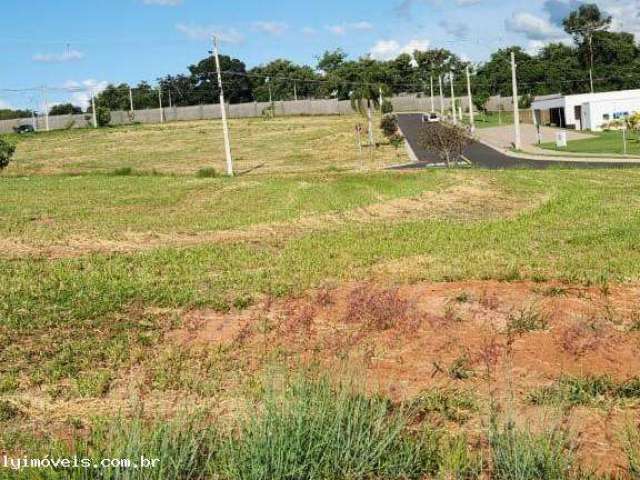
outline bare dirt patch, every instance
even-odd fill
[[[233,342],[240,354],[257,366],[264,360],[265,348],[293,360],[314,359],[335,370],[345,363],[362,366],[364,376],[378,389],[397,400],[408,400],[434,388],[475,391],[483,410],[463,427],[474,431],[486,424],[489,404],[492,398],[503,409],[536,423],[549,413],[549,407],[533,407],[527,397],[534,389],[549,385],[562,376],[608,375],[622,382],[640,373],[640,333],[629,328],[640,303],[640,286],[630,285],[603,288],[527,282],[505,283],[490,281],[475,281],[440,284],[426,283],[398,287],[366,283],[342,285],[338,288],[313,291],[300,298],[274,301],[269,299],[247,311],[208,318],[206,314],[199,314],[196,327],[172,337],[184,347],[211,342]],[[638,401],[627,405],[613,405],[609,408],[579,408],[565,414],[580,445],[580,453],[587,463],[601,470],[614,470],[622,465],[623,454],[619,434],[626,420],[640,417]]]

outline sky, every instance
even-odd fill
[[[40,108],[44,99],[40,86],[47,86],[49,103],[70,101],[85,106],[90,88],[98,92],[109,83],[148,81],[152,83],[160,76],[185,72],[187,66],[207,56],[210,49],[210,36],[213,32],[221,38],[221,52],[239,58],[250,67],[278,58],[284,58],[313,66],[324,50],[343,48],[353,59],[367,54],[379,59],[388,59],[416,49],[448,48],[468,60],[482,63],[497,48],[517,44],[532,52],[549,41],[570,41],[561,29],[561,20],[581,0],[270,0],[13,0],[3,0],[0,20],[0,108]],[[596,0],[597,4],[614,18],[614,28],[640,33],[640,0]],[[35,89],[23,92],[7,92],[12,89]],[[63,89],[84,90],[69,93]]]

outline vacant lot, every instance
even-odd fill
[[[215,122],[61,132],[21,139],[15,163],[0,178],[0,450],[18,454],[87,452],[94,456],[138,454],[165,459],[168,470],[141,478],[202,478],[224,471],[224,478],[477,478],[483,472],[495,478],[586,478],[586,471],[632,473],[640,465],[635,426],[639,420],[640,370],[640,171],[597,170],[497,171],[463,170],[398,173],[372,169],[405,155],[382,143],[362,172],[352,128],[361,118],[349,117],[233,121],[232,134],[241,169],[266,165],[236,178],[201,178],[195,174],[213,160],[222,169],[221,143]],[[307,372],[287,379],[282,367]]]
[[[22,142],[13,166],[8,170],[10,174],[107,173],[123,167],[150,173],[192,174],[203,168],[213,167],[224,173],[225,161],[221,123],[217,121],[185,122],[161,125],[138,125],[97,130],[71,130],[43,133]],[[370,159],[366,148],[361,156],[356,146],[355,125],[367,123],[364,118],[353,115],[338,117],[287,117],[266,121],[261,119],[231,120],[230,125],[236,167],[240,172],[259,167],[261,172],[284,172],[358,168],[363,164],[368,167],[397,163],[397,153],[394,148],[387,145],[381,148],[374,159]],[[377,132],[376,141],[382,141],[381,133]]]

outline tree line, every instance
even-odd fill
[[[445,95],[450,91],[450,75],[452,71],[456,95],[466,95],[465,68],[470,67],[472,75],[472,87],[477,106],[482,107],[490,95],[511,96],[511,74],[510,55],[514,52],[518,66],[518,80],[520,92],[524,97],[557,93],[570,94],[590,92],[592,83],[596,91],[617,90],[635,88],[640,77],[640,49],[632,33],[610,31],[611,19],[594,4],[583,4],[564,20],[564,29],[573,39],[572,43],[549,43],[533,55],[518,46],[503,48],[493,53],[487,61],[479,65],[470,64],[448,49],[434,49],[399,55],[396,59],[381,61],[366,57],[351,60],[342,49],[324,52],[314,66],[300,65],[284,58],[249,69],[243,61],[223,54],[220,59],[226,98],[230,103],[259,102],[314,98],[350,99],[357,91],[365,89],[368,96],[378,95],[380,90],[386,96],[407,93],[430,94],[432,77],[438,94],[438,77],[442,75],[446,84]],[[187,67],[187,73],[165,76],[158,79],[163,105],[184,106],[219,103],[219,95],[214,58],[208,57]],[[112,110],[128,110],[130,106],[130,85],[123,83],[109,86],[96,97],[97,104]],[[158,88],[146,82],[131,86],[132,101],[136,109],[159,108]],[[74,113],[78,108],[69,104],[55,107],[57,113]]]

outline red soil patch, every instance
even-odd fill
[[[517,412],[534,421],[544,408],[529,405],[525,398],[534,388],[549,384],[564,374],[580,376],[606,374],[623,381],[640,373],[640,333],[628,328],[640,309],[640,286],[627,285],[604,288],[518,282],[475,281],[440,284],[426,283],[391,288],[368,284],[347,284],[338,289],[313,291],[298,299],[267,301],[240,314],[190,313],[188,328],[173,335],[180,343],[227,343],[238,339],[238,354],[260,363],[266,347],[297,358],[317,359],[331,368],[347,360],[362,365],[369,380],[395,399],[408,399],[428,388],[458,386],[473,390],[486,402],[492,396],[505,406],[515,399]],[[581,442],[582,454],[589,462],[603,469],[617,468],[624,461],[618,434],[626,418],[640,419],[638,410],[614,408],[610,411],[588,409],[572,416],[572,425]],[[525,316],[532,311],[545,320],[546,328],[532,331],[508,329],[515,319]],[[451,371],[460,360],[473,375],[462,381]]]

